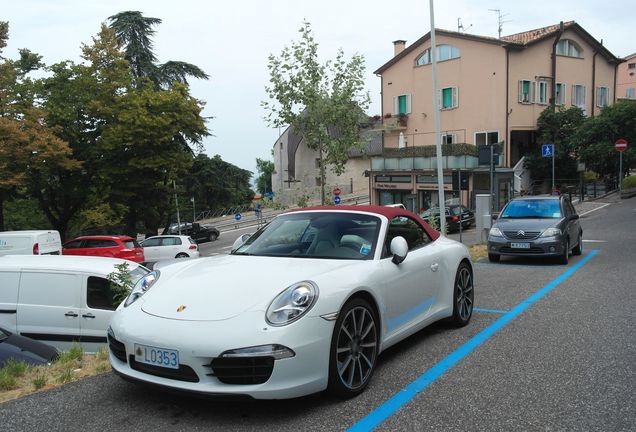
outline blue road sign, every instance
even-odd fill
[[[554,145],[552,144],[545,144],[543,145],[542,146],[542,157],[553,157],[554,153]]]
[[[335,196],[333,200],[336,205],[340,204],[341,200],[340,196]]]
[[[241,219],[241,215],[240,213],[236,213],[234,216],[235,220],[238,221]]]
[[[274,193],[272,192],[266,192],[264,195],[265,197],[270,198],[274,196]]]
[[[261,204],[259,203],[256,204],[256,209],[260,210],[261,208]]]

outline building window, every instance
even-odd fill
[[[534,99],[535,87],[536,86],[535,82],[527,80],[519,80],[519,102],[526,104],[534,103]]]
[[[539,104],[546,105],[548,102],[548,82],[546,81],[538,81],[537,88],[537,103]]]
[[[586,101],[585,103],[586,90],[585,86],[581,85],[572,85],[572,105],[578,107],[582,109],[585,114],[586,111]]]
[[[321,160],[320,158],[316,158],[315,161],[315,167],[316,169],[320,169],[321,165]]]
[[[555,105],[565,105],[566,101],[565,99],[566,97],[566,84],[564,83],[556,83],[556,88],[555,86],[556,91],[555,100]]]
[[[494,144],[499,142],[499,131],[484,131],[482,132],[475,132],[475,145],[489,145]]]
[[[401,95],[394,97],[394,108],[393,115],[406,114],[411,114],[411,94],[404,94],[406,95]]]
[[[597,88],[596,103],[597,107],[605,107],[608,105],[609,101],[609,88],[607,87],[599,87]]]
[[[630,99],[634,99],[635,97],[635,88],[627,88],[626,95],[626,97]]]
[[[437,61],[444,61],[449,60],[460,57],[460,51],[457,47],[450,45],[437,45]],[[416,58],[415,63],[416,66],[422,66],[431,63],[430,48],[429,48]]]
[[[628,65],[628,69],[632,70],[635,69],[636,69],[636,63],[629,63]]]
[[[456,134],[450,134],[446,133],[448,134],[442,134],[441,139],[442,137],[441,142],[443,144],[453,144],[457,142],[456,139]]]
[[[449,87],[439,90],[439,97],[440,98],[439,103],[440,109],[452,109],[458,107],[458,91],[457,87]]]
[[[322,186],[322,181],[321,177],[315,177],[315,185],[318,187]]]
[[[557,55],[569,56],[570,57],[582,58],[582,50],[579,45],[575,42],[571,40],[567,39],[561,39],[557,44],[556,51]]]

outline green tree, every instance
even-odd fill
[[[585,116],[580,108],[574,107],[567,109],[561,109],[554,111],[550,108],[546,108],[540,115],[537,121],[538,137],[539,144],[554,143],[555,161],[555,176],[561,179],[577,179],[577,161],[579,157],[580,145],[573,137],[585,120]],[[525,155],[526,159],[525,166],[531,171],[533,179],[552,179],[552,159],[541,156],[541,146],[537,146],[533,152]]]
[[[272,192],[272,175],[274,171],[274,162],[257,158],[256,157],[256,161],[258,176],[256,179],[256,188],[259,193],[263,194],[267,192]]]
[[[309,23],[305,21],[300,29],[301,38],[282,50],[279,57],[269,55],[268,62],[271,83],[265,88],[270,101],[261,102],[267,113],[265,118],[268,124],[275,127],[289,125],[296,130],[301,131],[308,148],[318,152],[320,161],[322,185],[321,192],[321,202],[325,204],[325,188],[326,166],[329,165],[334,173],[341,174],[353,148],[361,148],[364,144],[360,139],[359,129],[360,119],[369,104],[369,95],[364,90],[364,74],[365,68],[363,56],[355,55],[347,62],[341,48],[338,52],[334,60],[321,64],[318,57],[318,44],[315,40]]]
[[[636,168],[636,151],[633,146],[636,142],[636,104],[632,101],[620,101],[612,105],[604,108],[598,116],[587,119],[583,125],[577,130],[573,137],[573,141],[579,144],[581,160],[586,163],[586,168],[604,176],[617,178],[619,169],[619,155],[614,146],[616,140],[621,138],[627,140],[629,146],[627,150],[623,152],[623,174],[627,174],[629,169]]]
[[[153,50],[153,37],[155,33],[154,27],[162,22],[160,18],[144,17],[140,11],[125,11],[109,17],[110,27],[114,30],[118,40],[124,48],[125,56],[129,63],[135,80],[141,86],[144,78],[150,79],[157,86],[168,88],[175,82],[187,84],[187,77],[192,77],[200,79],[208,79],[209,77],[204,71],[195,65],[179,61],[171,61],[161,64],[157,64],[157,58]]]

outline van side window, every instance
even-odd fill
[[[113,299],[111,287],[111,283],[106,279],[99,277],[89,276],[87,282],[87,306],[90,308],[96,309],[115,310],[119,304],[113,304]]]

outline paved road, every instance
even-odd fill
[[[364,430],[370,423],[382,431],[529,430],[633,431],[636,423],[636,307],[634,268],[636,261],[636,198],[606,206],[581,217],[586,243],[583,257],[573,257],[567,267],[548,261],[506,260],[502,264],[476,263],[476,311],[470,325],[456,330],[437,323],[385,352],[369,389],[356,399],[341,401],[322,394],[289,401],[227,403],[206,401],[154,392],[125,382],[109,373],[0,405],[1,429],[9,431],[151,430],[155,431],[210,430],[254,430],[299,431]],[[396,405],[384,406],[387,417],[376,410],[397,394]],[[422,385],[419,393],[411,395],[409,385],[415,381]]]

